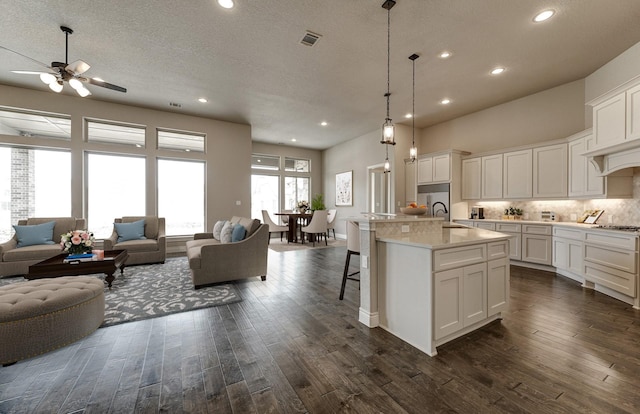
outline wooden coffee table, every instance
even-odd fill
[[[33,265],[29,266],[29,271],[25,278],[30,280],[34,279],[58,277],[63,276],[72,276],[105,273],[105,279],[110,289],[115,278],[114,274],[118,268],[123,273],[126,261],[129,257],[126,250],[114,250],[110,251],[104,251],[104,259],[93,261],[66,263],[63,261],[69,254],[63,253]]]

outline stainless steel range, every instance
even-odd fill
[[[620,225],[600,225],[595,228],[610,230],[615,230],[631,232],[638,232],[640,231],[640,227],[636,226]]]

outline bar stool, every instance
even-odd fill
[[[360,273],[359,271],[348,274],[351,255],[360,255],[360,247],[359,226],[357,222],[347,221],[347,226],[346,230],[347,236],[347,253],[342,282],[341,290],[339,299],[343,300],[346,283],[347,279],[360,282],[359,278],[354,278],[353,276]]]

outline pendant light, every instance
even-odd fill
[[[388,146],[385,146],[386,150],[386,156],[384,164],[384,168],[383,173],[389,173],[391,172],[390,163],[388,155]]]
[[[395,127],[390,117],[390,11],[397,2],[393,0],[385,0],[381,7],[387,10],[388,17],[387,22],[387,39],[388,43],[387,54],[387,91],[385,95],[386,101],[386,117],[382,127],[382,138],[381,143],[387,145],[395,145]]]
[[[410,149],[410,160],[413,164],[417,157],[417,148],[415,144],[415,60],[420,56],[414,53],[409,58],[412,62],[413,67],[412,84],[412,145]]]

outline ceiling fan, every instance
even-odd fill
[[[68,36],[73,33],[73,30],[65,26],[59,27],[65,34],[65,63],[53,61],[49,67],[44,63],[2,46],[0,48],[15,53],[32,61],[48,69],[48,72],[36,71],[14,70],[10,72],[21,74],[35,74],[39,75],[42,82],[48,85],[51,90],[58,93],[62,91],[64,82],[67,82],[82,98],[92,94],[84,85],[86,83],[117,91],[126,93],[126,88],[106,82],[99,78],[93,78],[82,76],[91,66],[82,60],[77,60],[68,64]]]

